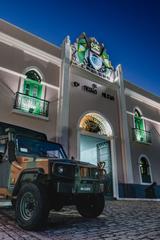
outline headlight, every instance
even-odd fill
[[[65,177],[68,178],[74,178],[75,176],[75,165],[68,164],[64,163],[60,163],[56,162],[58,163],[53,164],[52,171],[53,175],[65,178]]]
[[[58,165],[57,170],[59,174],[63,174],[64,170],[63,166],[59,166]]]

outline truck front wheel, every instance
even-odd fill
[[[102,212],[104,208],[105,204],[104,194],[97,194],[93,196],[84,196],[79,198],[77,204],[77,209],[78,211],[83,217],[88,218],[95,218],[99,216]]]
[[[43,227],[47,221],[49,210],[47,201],[47,197],[44,188],[40,185],[39,185],[32,183],[25,183],[21,188],[18,194],[16,204],[16,218],[18,225],[24,229],[29,230],[33,230],[38,229]]]

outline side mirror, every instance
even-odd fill
[[[16,158],[15,153],[15,145],[13,141],[9,141],[8,144],[8,158],[9,162],[13,162]]]
[[[6,145],[5,144],[1,144],[0,147],[0,162],[2,162],[5,152],[6,148]]]

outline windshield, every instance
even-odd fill
[[[61,145],[54,143],[51,142],[34,139],[22,136],[17,136],[16,139],[16,148],[18,152],[19,153],[27,155],[33,155],[41,157],[46,157],[62,159],[67,158],[67,157]]]

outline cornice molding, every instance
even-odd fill
[[[17,39],[10,36],[1,32],[0,33],[0,42],[1,42],[10,46],[12,46],[18,49],[20,49],[24,51],[26,53],[32,56],[40,59],[47,62],[50,62],[58,66],[59,68],[61,65],[61,59],[53,55],[46,53],[46,52],[34,47],[30,45],[25,43],[25,42],[18,40]]]
[[[143,95],[127,88],[125,88],[125,95],[137,100],[138,101],[143,102],[145,104],[158,109],[160,110],[160,103],[151,99],[150,98]]]
[[[21,77],[23,79],[27,78],[26,77],[26,75],[22,74],[12,70],[6,68],[0,67],[0,71],[4,71],[3,72],[11,74],[17,76],[17,77]],[[53,85],[49,83],[47,83],[43,81],[41,81],[41,84],[53,89],[58,90],[59,92],[60,87],[58,86]]]
[[[117,82],[115,81],[116,82],[111,82],[105,79],[90,71],[81,67],[81,66],[74,64],[72,64],[71,67],[71,73],[73,74],[77,74],[81,77],[84,77],[90,81],[92,81],[94,83],[102,85],[107,87],[113,90],[115,90],[119,89],[119,86]]]

